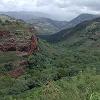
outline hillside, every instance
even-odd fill
[[[53,20],[49,17],[51,16],[44,13],[34,12],[0,12],[0,14],[5,14],[9,16],[14,17],[14,18],[23,20],[28,23],[33,24],[33,25],[36,29],[37,30],[39,35],[48,35],[48,34],[50,35],[58,32],[64,29],[67,29],[73,27],[82,22],[87,20],[91,20],[95,18],[99,17],[99,15],[86,14],[82,14],[78,16],[70,21],[59,21]]]
[[[0,70],[1,74],[3,74],[7,71],[3,72],[3,70],[9,70],[8,71],[8,72],[12,72],[11,73],[19,68],[25,67],[27,64],[27,60],[22,56],[25,56],[26,54],[26,56],[31,54],[37,47],[37,40],[35,36],[36,32],[34,28],[27,24],[23,21],[22,20],[18,20],[14,18],[4,15],[0,15],[0,65],[1,69]],[[21,72],[16,73],[18,74],[19,76],[20,74],[17,73],[20,73]],[[7,69],[6,68],[6,67],[10,67]],[[34,43],[34,44],[32,43],[33,41]]]
[[[99,48],[100,46],[99,47],[100,41],[100,34],[99,36],[100,30],[100,18],[98,18],[93,20],[85,22],[84,22],[78,25],[71,30],[70,35],[67,39],[67,43],[71,46],[74,47],[72,46],[83,47],[83,48],[86,47]],[[67,37],[68,36],[65,32],[64,36]]]
[[[67,24],[67,22],[63,21],[56,21],[48,18],[44,18],[40,17],[38,18],[34,18],[27,21],[27,22],[33,24],[31,25],[35,26],[36,30],[37,28],[38,34],[43,35],[49,34],[47,35],[52,34],[53,34],[59,31],[64,28]]]
[[[4,14],[9,16],[14,17],[14,18],[23,20],[28,23],[33,24],[33,25],[36,29],[38,32],[38,34],[42,34],[40,35],[45,34],[51,34],[55,33],[59,31],[65,27],[67,23],[67,21],[60,21],[52,20],[50,17],[50,15],[44,13],[36,12],[0,12],[0,14]]]
[[[98,15],[86,14],[82,14],[78,16],[70,21],[59,21],[53,20],[49,18],[43,17],[37,17],[33,16],[33,18],[26,21],[27,22],[33,24],[36,28],[40,36],[41,35],[46,35],[50,34],[50,35],[58,32],[64,29],[72,28],[73,27],[80,23],[84,22],[85,21],[94,19],[100,16]]]
[[[66,28],[70,28],[75,26],[78,25],[78,24],[83,22],[86,21],[94,19],[100,17],[100,15],[87,14],[80,14],[80,15],[70,21],[69,22],[66,27]]]
[[[49,36],[48,35],[40,36],[42,38],[46,39],[47,41],[54,42],[65,41],[63,40],[69,39],[71,42],[70,38],[76,35],[77,37],[75,38],[82,37],[80,38],[88,37],[88,39],[90,35],[90,38],[94,36],[95,38],[98,37],[99,38],[97,34],[99,32],[99,28],[100,18],[97,18],[89,21],[85,21],[79,24],[72,28],[66,29],[63,30],[53,35]]]
[[[0,25],[0,77],[0,100],[95,100],[95,99],[99,100],[100,96],[100,66],[99,68],[100,62],[100,51],[97,45],[95,45],[99,40],[99,36],[98,31],[99,33],[100,26],[99,24],[100,20],[99,18],[94,20],[84,22],[78,25],[73,28],[67,29],[60,32],[55,35],[51,35],[54,36],[51,44],[37,37],[35,34],[37,34],[36,31],[33,26],[30,25],[21,20],[14,19],[11,17],[4,15],[3,14],[0,18],[1,18]],[[96,47],[96,49],[94,48],[92,47]],[[52,43],[54,42],[57,44]]]
[[[47,83],[48,79],[55,78],[51,75],[54,75],[55,74],[52,69],[53,62],[59,54],[57,53],[55,48],[54,48],[50,45],[44,41],[40,39],[38,40],[39,39],[35,36],[36,32],[34,29],[34,27],[32,27],[23,21],[15,19],[14,19],[11,17],[5,15],[1,15],[0,18],[0,99],[5,100],[7,96],[8,100],[10,95],[14,95],[21,94],[23,90],[23,92],[33,89],[37,87],[41,87],[43,85],[41,84]],[[44,75],[47,73],[51,76],[50,77]],[[21,78],[22,76],[25,80],[25,81]],[[48,71],[51,70],[50,72]]]

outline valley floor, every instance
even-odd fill
[[[44,41],[39,41],[39,45],[40,51],[34,53],[27,58],[28,62],[29,62],[29,66],[27,66],[26,71],[24,74],[17,78],[13,78],[9,76],[1,76],[0,79],[0,100],[99,100],[100,98],[100,85],[99,87],[100,81],[100,51],[98,50],[91,49],[91,51],[90,52],[89,48],[85,49],[78,49],[68,48],[64,46],[60,45],[53,45],[49,44]],[[0,59],[1,66],[4,62],[8,62],[12,60],[13,62],[18,60],[19,59],[15,54],[14,52],[9,52],[7,53],[2,53],[0,56],[1,61]],[[9,69],[8,65],[6,68],[2,66],[1,72],[7,70],[5,71],[9,70]]]

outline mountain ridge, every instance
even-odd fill
[[[97,21],[97,23],[100,19],[100,18],[96,18],[96,19],[85,21],[81,23],[80,23],[74,27],[73,28],[65,29],[55,34],[49,36],[47,35],[43,35],[45,36],[40,35],[40,38],[46,39],[47,41],[52,42],[58,42],[66,40],[68,38],[69,38],[70,35],[75,34],[77,34],[75,33],[79,30],[80,32],[80,30],[85,28],[87,26],[91,25],[92,23]]]
[[[81,14],[75,18],[70,21],[60,21],[54,20],[50,18],[50,14],[48,18],[48,15],[42,13],[41,15],[41,13],[27,12],[1,12],[1,14],[5,14],[11,16],[11,17],[15,17],[15,18],[23,20],[27,22],[28,23],[33,24],[33,26],[35,26],[38,31],[38,34],[41,35],[47,34],[48,35],[56,33],[62,30],[68,28],[66,29],[73,27],[82,22],[87,20],[91,20],[98,17],[100,15],[86,14]]]

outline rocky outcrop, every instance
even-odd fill
[[[15,51],[16,49],[16,44],[15,35],[14,37],[10,31],[0,31],[0,51],[4,52],[11,51]]]
[[[39,50],[38,45],[38,39],[34,34],[31,38],[29,49],[29,54],[31,54],[35,51],[38,51]]]
[[[34,35],[31,36],[30,34],[34,34],[35,33],[35,29],[33,28],[29,28],[28,30],[22,31],[17,31],[18,34],[15,33],[15,31],[10,31],[12,32],[8,31],[0,31],[0,53],[5,52],[11,51],[15,51],[18,57],[19,56],[23,59],[19,59],[18,62],[17,60],[15,65],[14,63],[16,62],[10,62],[12,63],[14,68],[13,68],[9,71],[6,72],[6,74],[11,76],[12,77],[16,78],[22,75],[22,73],[23,75],[25,71],[27,66],[28,66],[28,62],[25,58],[24,60],[24,56],[28,56],[35,52],[39,50],[38,47],[38,38]],[[9,62],[4,62],[7,63]]]
[[[16,44],[15,40],[11,39],[6,40],[8,39],[4,40],[6,41],[3,40],[0,44],[0,51],[4,52],[11,51],[16,51]]]
[[[16,51],[16,44],[14,43],[2,43],[4,44],[0,45],[0,51],[6,52],[9,51]]]
[[[31,38],[24,40],[19,40],[21,39],[17,40],[17,38],[13,35],[11,35],[13,34],[7,31],[0,31],[0,38],[2,38],[2,42],[0,42],[0,51],[4,52],[11,51],[16,51],[20,53],[18,54],[22,53],[26,54],[24,53],[31,54],[38,49],[38,38],[34,35],[31,36]],[[33,31],[31,28],[30,31]]]
[[[25,42],[18,44],[17,45],[17,54],[20,55],[24,56],[25,55],[30,55],[34,52],[38,51],[39,50],[38,47],[38,38],[34,35],[32,35],[30,39]]]
[[[3,37],[4,37],[7,36],[5,37],[10,36],[10,32],[8,31],[0,31],[0,38]]]

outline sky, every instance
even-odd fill
[[[100,14],[100,0],[0,0],[0,11],[7,11],[5,12],[10,11],[33,11],[37,12],[36,11],[45,13],[49,14],[53,17],[57,17],[58,20],[70,20],[76,16],[83,13],[98,14]]]

